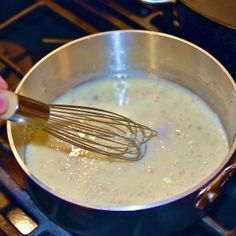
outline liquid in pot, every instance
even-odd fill
[[[85,83],[70,91],[57,99],[54,103],[91,106],[109,110],[128,117],[153,129],[157,130],[158,136],[150,140],[147,144],[147,148],[144,158],[136,162],[119,161],[112,158],[99,157],[80,149],[67,144],[41,131],[36,131],[26,148],[26,163],[32,173],[48,187],[70,198],[91,206],[113,206],[132,205],[152,203],[175,196],[193,187],[207,177],[218,167],[225,157],[229,148],[225,132],[218,117],[202,99],[186,89],[170,81],[159,79],[135,78],[124,78],[115,78],[100,79]]]

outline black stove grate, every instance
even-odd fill
[[[4,2],[0,10],[0,74],[4,76],[9,85],[10,89],[14,90],[21,79],[32,66],[34,64],[45,55],[59,46],[76,38],[98,32],[121,29],[141,29],[159,31],[176,35],[180,35],[179,28],[179,18],[178,11],[174,6],[162,5],[145,5],[135,0],[95,0],[91,1],[83,0],[17,0],[19,1],[10,0]],[[0,235],[12,236],[17,235],[48,236],[67,236],[73,235],[54,223],[43,214],[34,203],[26,191],[21,172],[9,148],[6,136],[5,123],[0,128],[0,231]],[[236,178],[233,178],[222,195],[219,203],[210,211],[208,215],[185,231],[175,234],[175,236],[189,236],[222,235],[231,236],[236,235],[236,229],[234,229],[236,222]]]
[[[10,175],[5,172],[1,167],[0,170],[0,231],[0,235],[7,235],[12,236],[17,235],[47,236],[45,235],[58,236],[71,236],[73,235],[54,223],[50,220],[42,213],[31,199],[28,193],[23,190],[11,177]]]

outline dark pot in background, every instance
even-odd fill
[[[169,3],[176,4],[179,11],[180,28],[179,29],[180,32],[177,32],[178,36],[186,39],[200,46],[209,52],[214,56],[226,67],[236,81],[236,0],[226,0],[228,1],[220,0],[175,0],[177,1],[169,0],[140,0],[143,2],[151,4],[164,3]]]

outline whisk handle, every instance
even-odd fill
[[[0,119],[6,120],[10,120],[16,122],[24,123],[28,123],[38,127],[43,127],[47,121],[49,117],[50,112],[49,110],[49,106],[46,104],[17,94],[13,92],[5,90],[1,92],[4,93],[7,97],[8,103],[8,107],[6,111],[3,115],[0,116]]]

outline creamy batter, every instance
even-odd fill
[[[118,77],[91,81],[79,86],[55,101],[55,103],[91,106],[110,110],[121,114],[158,131],[158,136],[151,139],[147,144],[147,150],[145,156],[140,161],[134,162],[120,161],[88,157],[89,153],[67,144],[40,131],[36,131],[26,149],[26,163],[33,174],[45,184],[54,190],[80,202],[94,206],[113,206],[130,205],[155,202],[169,198],[181,193],[193,187],[212,173],[223,160],[228,151],[228,144],[225,132],[218,118],[203,100],[188,90],[172,82],[160,79],[132,78],[119,79]]]

